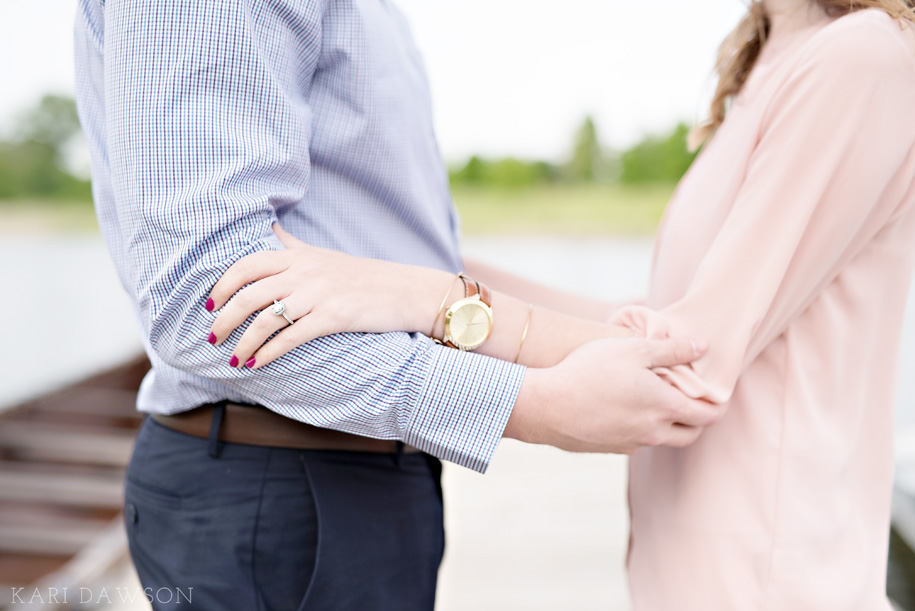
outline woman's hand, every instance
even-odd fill
[[[694,361],[705,354],[707,346],[702,340],[674,339],[650,340],[636,339],[602,339],[588,343],[574,351],[554,367],[528,370],[516,403],[505,430],[504,436],[531,443],[547,444],[572,452],[608,452],[629,454],[641,447],[663,445],[683,447],[695,441],[704,428],[717,422],[725,413],[725,406],[690,398],[655,374],[656,369],[680,366]]]
[[[287,250],[252,253],[233,264],[216,284],[207,303],[208,310],[220,311],[211,329],[210,343],[221,344],[232,332],[255,312],[261,312],[245,331],[235,348],[230,366],[262,367],[299,345],[321,336],[350,331],[379,333],[393,331],[429,332],[441,294],[453,280],[453,275],[421,267],[361,258],[305,244],[274,224],[274,231]],[[283,301],[292,325],[271,310],[275,300]]]

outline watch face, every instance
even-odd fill
[[[492,318],[491,309],[478,299],[471,299],[455,304],[449,311],[446,321],[447,330],[452,342],[463,350],[472,350],[483,344],[490,335],[492,328]]]

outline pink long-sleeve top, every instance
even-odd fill
[[[633,531],[628,565],[635,611],[889,611],[885,585],[893,460],[892,443],[894,382],[901,329],[915,251],[915,34],[881,11],[867,9],[770,41],[728,117],[679,186],[658,236],[648,309],[634,308],[621,313],[620,320],[648,336],[699,336],[709,339],[709,353],[694,365],[660,372],[687,394],[728,404],[725,418],[686,450],[660,447],[637,451],[631,460],[630,497]]]

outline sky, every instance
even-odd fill
[[[743,0],[561,0],[394,0],[410,21],[417,44],[423,52],[432,87],[439,143],[447,160],[455,162],[474,154],[550,159],[563,159],[570,151],[574,131],[588,113],[595,118],[603,143],[618,148],[628,146],[646,134],[665,131],[681,120],[692,123],[701,118],[713,84],[711,73],[717,47],[745,10]],[[47,92],[73,93],[72,25],[77,0],[0,0],[0,82],[6,85],[0,99],[0,129],[8,130],[20,113]]]

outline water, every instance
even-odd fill
[[[34,237],[2,235],[0,239],[0,278],[4,279],[0,293],[0,320],[5,321],[0,331],[0,408],[49,391],[120,362],[143,351],[132,308],[118,281],[100,238],[86,235]]]

